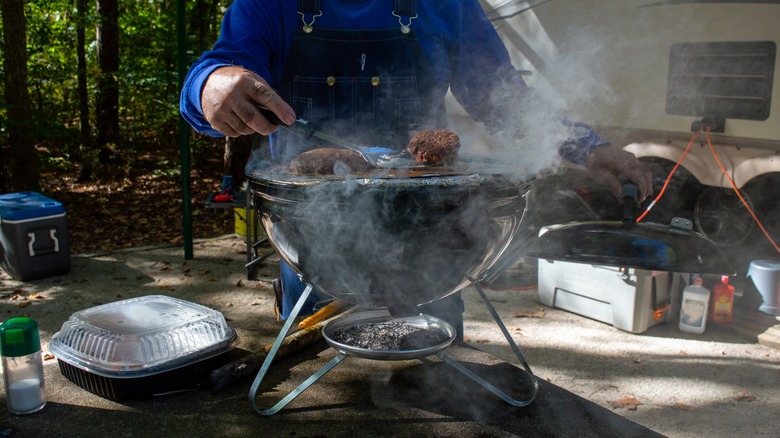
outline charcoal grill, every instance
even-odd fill
[[[332,296],[371,310],[350,315],[350,320],[408,318],[439,323],[437,319],[417,312],[416,307],[445,297],[473,284],[525,370],[531,387],[530,393],[518,400],[488,382],[445,353],[447,345],[417,352],[387,352],[372,358],[380,360],[413,359],[436,356],[513,406],[525,406],[533,401],[538,390],[538,383],[525,359],[479,284],[479,279],[502,256],[517,233],[525,207],[524,196],[531,182],[509,179],[509,170],[496,163],[470,162],[450,166],[380,170],[359,174],[316,176],[290,175],[283,166],[256,169],[247,174],[254,207],[271,244],[307,285],[276,339],[250,389],[249,397],[256,411],[262,415],[273,415],[348,356],[355,355],[356,351],[331,343],[338,353],[334,358],[269,409],[257,407],[256,394],[285,336],[314,288]],[[401,314],[391,314],[387,309],[403,309]]]

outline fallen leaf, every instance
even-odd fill
[[[540,318],[544,317],[545,313],[543,309],[538,307],[535,309],[521,309],[514,312],[511,316],[517,317],[521,317]]]
[[[740,393],[735,396],[735,400],[738,401],[742,401],[751,402],[756,400],[758,398],[754,395],[750,394],[746,391],[741,391]]]
[[[615,409],[622,408],[630,410],[637,410],[638,405],[643,404],[637,399],[634,397],[628,396],[618,400],[610,402],[614,410]]]
[[[31,303],[31,301],[24,301],[17,304],[16,303],[16,307],[20,309],[29,306]]]
[[[49,353],[45,353],[42,357],[44,361],[51,360],[56,358],[53,354]]]
[[[236,287],[243,287],[244,285],[243,281],[240,278],[236,284]]]
[[[674,407],[682,410],[690,410],[690,406],[684,403],[680,402],[676,402],[674,405]]]

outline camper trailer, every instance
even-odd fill
[[[603,138],[634,153],[653,168],[658,184],[655,195],[679,162],[663,195],[646,219],[663,223],[678,215],[693,220],[695,229],[727,249],[765,238],[740,195],[775,239],[779,238],[780,209],[776,200],[780,178],[780,78],[775,55],[780,37],[780,1],[630,0],[483,0],[483,5],[509,49],[515,66],[526,73],[527,82],[545,93],[575,119],[591,124]]]

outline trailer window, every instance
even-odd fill
[[[721,42],[699,43],[679,43],[671,46],[670,55],[666,109],[667,113],[672,115],[705,116],[754,120],[765,120],[769,117],[775,61],[776,47],[775,42]]]

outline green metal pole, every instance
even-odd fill
[[[189,140],[190,128],[180,114],[178,128],[178,140],[180,148],[181,184],[182,192],[182,216],[184,248],[184,257],[188,260],[193,258],[192,214],[190,173],[191,163]],[[186,7],[185,0],[176,0],[176,29],[178,80],[178,89],[181,90],[187,70],[187,46],[186,23]]]

